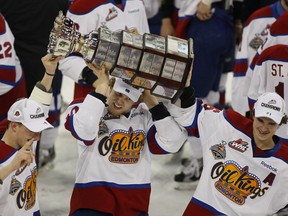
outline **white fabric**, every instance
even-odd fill
[[[276,93],[267,92],[259,96],[255,104],[254,105],[255,113],[255,117],[266,117],[271,119],[277,123],[277,124],[281,124],[280,123],[285,114],[285,103],[283,99],[283,98]]]
[[[148,19],[153,18],[159,11],[161,7],[161,0],[143,0],[143,1],[145,8],[146,14]]]
[[[121,79],[117,77],[113,87],[114,91],[121,93],[125,95],[130,98],[133,102],[137,102],[143,91],[143,89],[142,88],[138,88],[138,89],[134,87],[133,86],[128,84]]]
[[[8,112],[8,117],[6,118],[10,121],[22,123],[25,126],[31,131],[35,132],[39,132],[43,130],[48,128],[52,128],[53,126],[49,124],[46,120],[47,116],[47,113],[46,116],[43,108],[41,104],[31,99],[29,99],[25,98],[15,102],[10,108]]]

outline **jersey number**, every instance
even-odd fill
[[[12,56],[12,45],[11,43],[7,41],[7,42],[2,43],[4,44],[0,44],[0,59],[7,58],[11,58]]]

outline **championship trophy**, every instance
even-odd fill
[[[103,26],[96,31],[92,31],[88,34],[84,35],[79,33],[77,24],[70,19],[66,17],[60,12],[54,23],[54,26],[50,34],[48,48],[48,53],[52,53],[52,59],[60,55],[66,57],[72,52],[80,53],[85,61],[94,63],[101,66],[104,63],[111,76],[117,77],[126,80],[131,84],[138,87],[150,90],[153,95],[171,100],[174,104],[183,91],[191,66],[192,68],[194,57],[192,39],[186,40],[171,36],[164,37],[147,33],[143,35],[135,34],[125,30],[118,32],[114,32]]]

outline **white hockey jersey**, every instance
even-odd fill
[[[4,17],[0,13],[0,104],[1,102],[0,111],[0,136],[1,138],[6,129],[7,113],[11,105],[15,102],[17,98],[26,97],[26,93],[25,80],[21,65],[19,60],[14,49],[14,37]]]
[[[145,8],[142,1],[138,0],[122,0],[123,9],[114,2],[116,1],[110,0],[91,1],[87,0],[79,0],[72,3],[66,16],[70,18],[75,22],[79,24],[79,32],[82,34],[89,34],[92,30],[96,30],[102,26],[107,26],[110,30],[115,31],[128,30],[136,33],[143,34],[147,32],[149,33],[149,28]],[[83,69],[86,65],[85,61],[80,57],[76,55],[72,55],[60,61],[59,69],[61,70],[63,74],[73,79],[77,83],[80,75]],[[74,96],[77,98],[81,96],[85,98],[86,94],[81,94]],[[80,85],[79,82],[76,86],[77,88],[86,85],[77,86]],[[85,92],[87,93],[92,89],[89,89]]]
[[[0,54],[0,95],[2,95],[6,93],[12,89],[14,87],[15,87],[22,77],[22,70],[19,59],[16,55],[14,48],[14,37],[6,21],[2,15],[0,13],[0,43],[1,47]]]
[[[266,41],[271,24],[282,15],[285,11],[280,1],[257,10],[247,20],[243,29],[242,38],[241,44],[237,47],[235,57],[235,61],[233,74],[232,85],[232,93],[231,104],[234,110],[243,114],[249,110],[247,98],[247,92],[244,90],[245,86],[245,79],[246,73],[251,62],[256,53],[257,49]]]
[[[272,24],[268,32],[268,35],[263,45],[259,47],[248,69],[245,77],[244,88],[243,94],[247,96],[250,85],[253,73],[254,68],[258,58],[264,49],[277,44],[287,44],[288,37],[288,33],[287,29],[288,29],[287,23],[288,15],[288,11],[286,11],[273,23]]]
[[[3,182],[0,186],[0,216],[7,216],[40,216],[40,212],[37,194],[36,192],[37,178],[38,173],[36,165],[35,160],[28,166],[22,167],[8,176]],[[9,164],[14,158],[18,151],[0,140],[0,167],[3,167]],[[35,152],[37,141],[33,145],[33,151]]]
[[[202,146],[204,167],[196,190],[192,199],[186,209],[184,216],[199,215],[251,215],[256,216],[271,215],[287,205],[288,201],[288,147],[287,143],[278,141],[273,149],[266,151],[259,150],[253,140],[252,122],[251,120],[232,110],[221,111],[209,105],[202,105],[198,98],[195,104],[191,107],[182,110],[180,114],[173,110],[174,104],[169,110],[172,116],[187,129],[190,135],[195,136],[199,136]]]
[[[286,45],[278,44],[265,49],[257,59],[252,75],[250,86],[248,93],[248,97],[249,105],[252,108],[259,96],[265,92],[277,92],[284,100],[284,101],[288,102],[288,46]],[[288,140],[288,124],[284,124],[279,127],[276,133],[279,136]],[[285,113],[288,114],[288,107],[286,107]]]
[[[128,115],[117,117],[111,116],[108,111],[103,102],[89,93],[83,101],[76,100],[68,107],[65,127],[77,139],[79,154],[76,173],[76,181],[71,199],[70,214],[81,208],[87,208],[109,213],[113,215],[138,215],[142,212],[147,214],[149,205],[151,186],[151,153],[158,154],[165,154],[171,152],[177,152],[186,140],[187,136],[186,131],[178,125],[174,119],[170,116],[160,120],[152,121],[151,114],[143,103],[132,109]]]
[[[263,45],[264,46],[259,47],[259,48],[256,55],[259,56],[262,52],[262,51],[271,46],[279,44],[287,44],[288,38],[288,25],[287,21],[288,17],[288,11],[287,11],[283,13],[271,26],[268,33],[267,39]]]

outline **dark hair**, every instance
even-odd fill
[[[286,114],[285,113],[281,120],[279,124],[279,126],[283,124],[287,124],[288,118]],[[251,110],[250,113],[251,118],[252,120],[255,115],[255,109]]]

